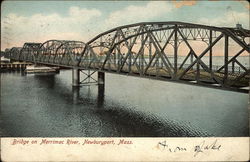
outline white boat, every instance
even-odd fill
[[[25,70],[26,73],[55,73],[59,72],[59,67],[52,67],[42,66],[38,66],[30,65],[32,66],[27,66]]]

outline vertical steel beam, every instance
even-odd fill
[[[228,41],[228,35],[223,36],[225,37],[224,52],[224,65],[227,65],[225,66],[224,77],[224,84],[227,84],[225,83],[228,77],[228,44],[229,46]]]
[[[129,70],[129,73],[131,73],[132,59],[132,51],[131,50],[127,52],[129,52],[129,68],[128,66]],[[130,43],[130,45],[131,45],[131,44]],[[129,50],[129,49],[128,48],[128,50]]]
[[[112,70],[111,69],[112,57],[112,53],[111,56],[108,61],[108,71]]]
[[[178,40],[177,33],[177,25],[175,25],[174,40],[174,79],[178,78],[177,77],[177,62],[178,48],[178,42],[177,38]]]
[[[140,57],[139,61],[140,73],[141,76],[143,74],[144,68],[144,47],[142,47],[142,49],[140,53],[139,54],[139,59]],[[144,42],[143,44],[144,40],[144,34],[142,34],[141,37],[141,46],[144,46]]]
[[[79,86],[80,80],[79,82],[80,78],[80,72],[78,68],[73,68],[72,71],[72,86],[77,86],[75,87]]]
[[[197,63],[197,67],[196,71],[197,69],[196,74],[196,80],[198,84],[200,81],[200,64],[198,60]]]
[[[115,47],[114,52],[114,64],[116,68],[116,60],[117,56],[116,56],[118,52],[116,51],[118,51]]]
[[[159,77],[159,57],[161,56],[158,56],[162,54],[160,53],[158,53],[156,57],[155,68],[156,66],[156,77]]]
[[[212,46],[209,51],[209,69],[212,70]],[[212,43],[212,30],[210,30],[209,43],[210,46]]]
[[[149,39],[149,60],[151,60],[152,56],[152,46],[151,39]]]
[[[194,63],[193,62],[193,56],[194,58],[193,53],[194,52],[191,52],[190,59],[190,64]]]
[[[121,58],[122,60],[121,53],[121,45],[120,42],[117,46],[118,58],[118,62],[117,71],[118,73],[121,66],[122,61]],[[118,34],[117,38],[117,42],[119,42],[121,38],[120,39],[120,34]]]
[[[98,71],[98,84],[105,84],[105,73],[103,72]]]
[[[88,71],[88,76],[87,74],[88,78],[87,76],[88,80],[88,83],[90,83],[90,77],[91,77],[90,73],[90,69],[86,70]]]
[[[234,73],[235,63],[235,61],[232,61],[232,73]]]

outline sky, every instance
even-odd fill
[[[76,40],[86,42],[95,36],[100,33],[118,26],[140,22],[157,21],[178,21],[218,26],[235,27],[236,23],[241,23],[245,29],[249,29],[249,3],[246,1],[233,0],[227,1],[220,1],[216,0],[210,1],[180,1],[175,0],[171,1],[3,1],[1,4],[1,50],[13,47],[22,47],[25,42],[44,42],[51,39],[70,40]]]

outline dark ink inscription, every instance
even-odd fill
[[[162,148],[167,150],[167,151],[172,153],[173,152],[181,152],[186,151],[188,150],[184,147],[177,146],[171,147],[165,143],[167,142],[165,141],[161,142],[159,142],[158,145],[159,146],[163,147]]]
[[[221,145],[217,144],[217,139],[211,144],[206,144],[205,140],[201,142],[203,143],[200,144],[195,146],[194,149],[194,153],[195,151],[194,157],[195,157],[200,153],[204,153],[206,151],[211,150],[215,150],[220,151]]]
[[[172,153],[181,152],[185,152],[189,151],[190,153],[194,151],[194,157],[195,157],[200,153],[204,153],[208,151],[220,151],[220,150],[222,146],[219,144],[217,138],[216,140],[210,143],[209,143],[204,140],[199,144],[198,145],[194,145],[194,147],[190,147],[190,149],[189,149],[186,147],[180,146],[178,145],[174,146],[170,146],[170,145],[166,140],[161,142],[158,142],[157,147],[158,149],[162,150],[166,150],[168,152]],[[192,149],[193,148],[195,149]]]

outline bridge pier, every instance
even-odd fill
[[[73,87],[77,87],[81,84],[79,84],[80,82],[79,78],[80,80],[80,72],[78,68],[73,68],[72,71],[72,85]]]
[[[104,84],[105,82],[105,73],[103,72],[99,72],[98,70],[98,84]]]

